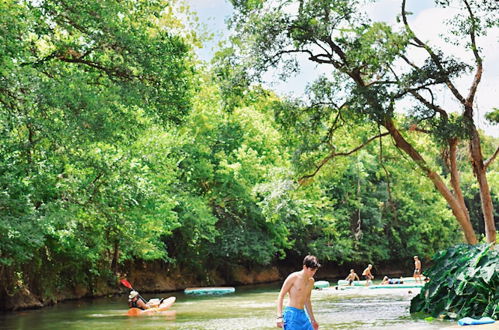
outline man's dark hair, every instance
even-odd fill
[[[304,258],[303,263],[303,265],[309,268],[314,269],[321,267],[321,263],[320,265],[316,257],[312,255],[308,255]]]

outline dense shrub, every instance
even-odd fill
[[[488,316],[498,320],[499,314],[499,294],[497,290],[499,286],[499,253],[496,246],[488,245],[479,245],[475,246],[465,245],[459,245],[437,253],[434,258],[432,267],[423,274],[432,279],[423,288],[418,296],[412,300],[410,309],[411,313],[418,312],[428,313],[435,317],[442,316],[449,318],[474,317]]]

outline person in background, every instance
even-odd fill
[[[309,255],[304,258],[302,270],[294,272],[287,277],[280,291],[277,302],[277,327],[287,330],[307,330],[318,329],[319,325],[314,316],[311,301],[311,293],[314,286],[314,276],[318,268],[321,266],[315,256]],[[289,293],[289,301],[283,312],[283,303],[285,295]]]
[[[138,308],[142,310],[145,310],[150,308],[143,299],[142,299],[137,291],[134,290],[130,292],[129,297],[129,308]]]
[[[360,280],[358,276],[355,272],[354,269],[351,269],[349,275],[344,279],[348,281],[349,281],[349,285],[351,286],[354,280],[360,281]]]
[[[384,276],[383,281],[382,279],[381,285],[394,284],[404,284],[403,279],[391,279],[387,276]]]
[[[370,283],[374,278],[374,277],[371,272],[372,266],[370,263],[367,268],[362,272],[362,274],[364,277],[366,281],[366,285],[367,287]]]
[[[422,275],[421,262],[418,257],[419,256],[414,256],[414,263],[415,267],[414,272],[414,278],[416,283],[418,283],[418,279],[420,283],[423,283]]]

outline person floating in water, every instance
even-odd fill
[[[360,281],[360,280],[358,276],[355,272],[354,269],[351,269],[349,275],[344,279],[348,281],[349,281],[349,285],[351,286],[354,280]]]
[[[277,327],[287,330],[307,330],[318,329],[319,325],[314,316],[310,299],[312,290],[314,286],[314,276],[318,268],[321,266],[315,256],[309,255],[304,258],[302,270],[290,274],[286,279],[280,291],[277,302]],[[283,303],[285,295],[289,293],[289,301],[283,312]]]
[[[394,284],[404,284],[404,281],[401,279],[391,279],[387,276],[384,276],[383,281],[382,279],[381,285]]]
[[[364,277],[366,281],[366,285],[367,287],[370,283],[374,278],[374,277],[371,272],[372,266],[370,263],[367,268],[362,272],[362,274]]]

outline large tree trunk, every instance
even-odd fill
[[[111,265],[111,269],[115,275],[116,274],[118,273],[119,257],[119,242],[117,238],[114,243],[113,257],[112,260]]]
[[[480,191],[481,204],[484,218],[486,239],[488,243],[496,243],[496,230],[494,221],[492,200],[486,174],[486,168],[484,164],[481,150],[479,134],[474,126],[471,134],[472,134],[470,141],[470,152],[472,160],[473,170],[478,182]]]
[[[387,118],[383,126],[389,131],[395,142],[396,146],[414,160],[418,167],[422,169],[428,178],[432,181],[434,185],[440,193],[446,200],[456,218],[461,226],[468,244],[477,244],[478,242],[470,220],[467,208],[463,206],[447,187],[441,178],[436,172],[432,171],[423,158],[401,134],[396,128],[392,120]]]
[[[451,178],[450,180],[452,188],[454,192],[454,195],[461,207],[465,212],[467,216],[469,221],[471,222],[469,214],[469,211],[466,206],[463,194],[461,188],[460,176],[457,164],[457,151],[458,139],[454,138],[449,140],[449,151],[448,164],[450,172]]]

